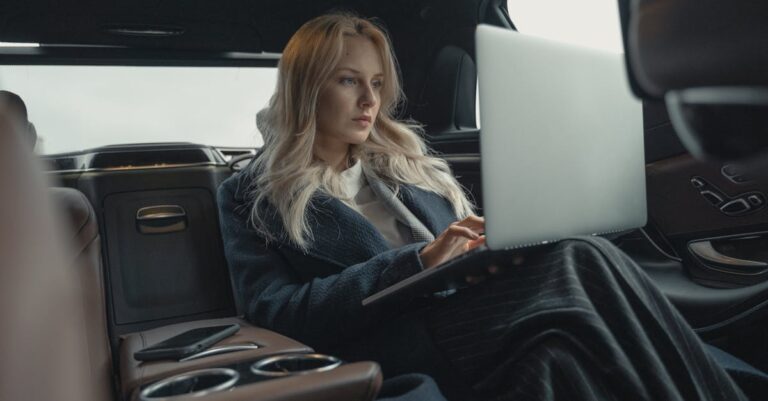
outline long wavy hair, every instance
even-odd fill
[[[473,207],[445,161],[431,155],[422,137],[423,130],[417,123],[399,121],[394,117],[398,106],[404,101],[397,64],[385,31],[370,21],[348,14],[330,14],[315,18],[304,24],[287,43],[278,66],[277,87],[267,109],[259,113],[259,126],[265,141],[260,153],[247,171],[251,184],[248,190],[252,204],[250,219],[253,226],[267,241],[276,239],[275,234],[267,231],[268,208],[259,207],[265,202],[273,205],[291,243],[305,251],[313,238],[311,227],[307,220],[307,211],[313,206],[311,201],[317,190],[338,198],[345,198],[339,172],[314,156],[313,147],[316,134],[316,114],[318,97],[322,88],[332,76],[342,56],[345,37],[362,36],[370,39],[380,53],[384,77],[380,93],[381,107],[366,142],[351,148],[352,157],[361,161],[365,169],[387,183],[397,193],[400,184],[409,184],[439,194],[448,200],[459,219],[473,214]]]

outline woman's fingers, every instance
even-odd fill
[[[474,249],[481,246],[485,244],[487,238],[483,235],[477,239],[468,241],[466,245],[465,246],[467,251]]]
[[[464,219],[459,221],[452,224],[470,228],[474,231],[479,233],[483,233],[485,229],[485,222],[483,217],[475,216],[469,216]]]
[[[468,227],[455,224],[448,227],[447,232],[455,237],[462,237],[471,240],[476,240],[480,238],[480,234]]]
[[[485,243],[484,230],[484,218],[477,216],[470,216],[462,220],[452,224],[432,242],[425,247],[420,254],[425,267],[430,268],[440,264],[471,249],[473,249]]]

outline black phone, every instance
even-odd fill
[[[141,361],[150,361],[166,359],[180,359],[199,352],[208,348],[219,341],[236,333],[241,327],[237,324],[206,327],[192,329],[138,351],[134,353],[134,359]]]

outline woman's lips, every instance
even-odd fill
[[[369,117],[361,117],[353,119],[357,124],[361,126],[366,127],[370,126],[371,122],[371,118]]]

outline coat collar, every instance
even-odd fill
[[[264,205],[267,218],[266,227],[277,239],[274,245],[279,248],[288,248],[343,267],[362,262],[390,249],[386,241],[376,228],[364,217],[338,199],[318,191],[311,200],[307,219],[313,231],[313,237],[306,251],[301,251],[294,245],[289,242],[281,220],[272,205]],[[449,202],[438,195],[410,185],[401,185],[397,196],[408,209],[436,236],[456,219]],[[236,200],[246,208],[250,208],[247,198],[247,184],[241,175],[235,196]]]

